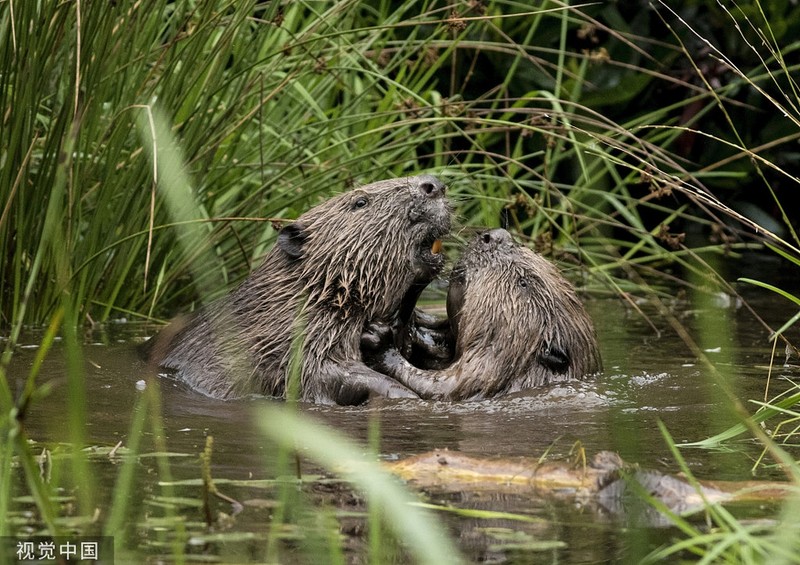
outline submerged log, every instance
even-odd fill
[[[429,452],[387,464],[391,472],[418,488],[443,492],[476,491],[501,491],[599,503],[608,510],[616,512],[622,511],[622,500],[633,492],[640,494],[645,493],[664,504],[670,511],[682,514],[694,512],[707,504],[747,501],[772,501],[784,498],[791,492],[800,493],[800,487],[789,483],[758,481],[690,481],[686,477],[641,469],[637,466],[628,464],[615,452],[601,451],[588,461],[582,457],[577,460],[542,461],[531,458],[499,459],[481,459],[446,450]]]

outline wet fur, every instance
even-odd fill
[[[293,352],[299,351],[300,399],[323,403],[359,404],[373,394],[388,396],[416,396],[409,389],[363,365],[359,346],[361,333],[368,320],[396,318],[399,307],[441,270],[443,257],[430,255],[430,243],[449,231],[451,211],[444,195],[444,185],[434,177],[423,176],[382,181],[341,194],[311,209],[281,231],[278,241],[263,263],[237,289],[174,327],[169,327],[154,339],[151,358],[200,392],[213,397],[228,399],[255,393],[280,397],[285,396]],[[293,336],[304,336],[293,346]]]
[[[478,235],[464,252],[452,273],[447,305],[452,334],[455,340],[455,355],[451,365],[439,370],[422,370],[409,363],[394,345],[370,356],[369,363],[378,370],[392,376],[424,398],[457,400],[490,398],[550,383],[579,378],[601,370],[601,361],[593,324],[571,285],[550,262],[527,248],[515,244],[506,230],[493,230]],[[372,326],[379,334],[382,328]]]

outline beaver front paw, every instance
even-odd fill
[[[418,323],[419,318],[414,315],[401,350],[404,356],[415,366],[427,370],[438,369],[448,366],[454,359],[454,340],[449,325],[445,324],[431,325],[423,325]]]
[[[362,333],[360,342],[362,353],[369,355],[376,354],[393,346],[395,342],[393,326],[387,323],[380,321],[374,321],[369,323]]]

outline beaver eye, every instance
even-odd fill
[[[490,243],[492,238],[491,237],[490,233],[487,232],[483,234],[482,237],[483,242],[487,244]]]
[[[518,281],[519,286],[522,288],[528,288],[529,284],[528,280],[524,277],[520,277]]]
[[[362,197],[357,198],[353,203],[353,209],[356,209],[363,208],[368,205],[368,200],[367,198],[362,196]]]

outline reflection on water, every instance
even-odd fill
[[[725,429],[736,420],[719,407],[725,405],[718,386],[665,323],[660,338],[640,316],[614,300],[590,302],[590,311],[597,324],[606,373],[590,381],[563,384],[492,401],[453,403],[416,401],[377,401],[366,407],[301,406],[303,412],[353,437],[364,440],[371,421],[380,424],[382,457],[389,460],[433,449],[447,448],[482,457],[567,456],[578,443],[590,454],[606,449],[617,451],[628,461],[665,472],[675,472],[677,468],[658,429],[658,419],[664,422],[677,443],[696,441]],[[477,493],[430,494],[432,501],[461,507],[516,512],[541,520],[529,522],[502,520],[461,519],[443,515],[458,536],[462,548],[474,559],[537,561],[572,563],[630,558],[630,536],[622,536],[619,516],[611,516],[602,508],[540,499],[527,495]],[[272,478],[269,464],[274,448],[258,433],[253,421],[257,408],[270,400],[256,399],[220,402],[195,394],[174,381],[162,378],[163,414],[169,452],[198,455],[208,434],[214,437],[213,472],[215,479],[246,480]],[[140,393],[135,386],[148,370],[138,359],[126,334],[118,339],[105,336],[103,342],[86,345],[88,403],[86,437],[94,444],[110,446],[127,439],[133,408]],[[766,331],[741,312],[730,312],[733,332],[709,350],[708,356],[728,360],[722,370],[741,399],[763,399],[771,350]],[[710,453],[696,449],[683,452],[691,468],[700,478],[749,480],[751,467],[759,448],[744,442],[735,453]],[[62,385],[51,397],[34,405],[25,422],[29,437],[39,442],[66,441]],[[263,533],[271,504],[253,502],[270,498],[271,494],[233,487],[229,494],[249,501],[233,529]],[[32,348],[20,348],[10,367],[12,388],[22,384],[35,354]],[[199,478],[200,470],[196,457],[171,458],[173,477],[178,480]],[[150,496],[158,495],[156,462],[143,459],[142,491]],[[773,370],[772,393],[789,386],[781,377],[798,378],[800,371],[796,366],[782,367],[782,355]],[[63,363],[55,351],[45,363],[40,380],[64,380]],[[643,552],[670,536],[666,531],[649,529],[640,536]],[[96,465],[101,484],[111,490],[118,468],[107,463]],[[786,319],[780,305],[758,304],[758,312],[780,324]],[[717,316],[718,312],[683,312],[680,317],[690,330],[702,316]],[[185,509],[193,521],[199,519],[197,509]],[[147,500],[139,500],[132,510],[140,513]],[[181,494],[197,497],[196,486]],[[777,478],[762,471],[758,478]]]

